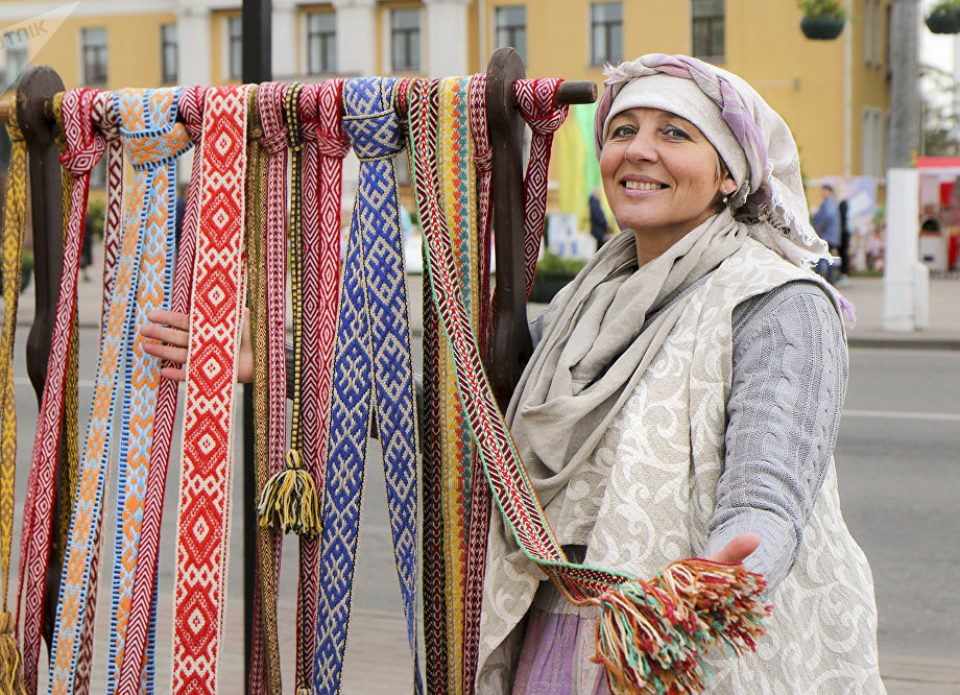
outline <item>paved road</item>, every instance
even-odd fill
[[[880,644],[883,668],[891,695],[960,693],[960,598],[954,590],[960,571],[960,546],[955,538],[960,524],[960,466],[957,431],[960,426],[960,354],[951,352],[854,349],[851,354],[851,374],[837,454],[841,491],[847,523],[873,563],[880,614]],[[393,693],[407,691],[411,672],[384,506],[383,484],[376,442],[371,442],[351,640],[347,652],[343,693]],[[162,693],[169,678],[170,613],[178,472],[173,463],[168,483],[161,564],[157,682]],[[241,536],[232,534],[222,682],[224,692],[242,691],[242,601]],[[280,608],[282,652],[287,683],[292,683],[296,542],[291,538],[285,544]],[[18,357],[18,411],[20,415],[20,449],[17,499],[22,502],[36,408]],[[81,336],[81,411],[84,418],[95,370],[96,332],[85,328]],[[109,563],[104,564],[100,594],[101,608],[109,603]],[[94,671],[101,679],[105,671],[105,640],[99,640]],[[98,611],[101,635],[108,629],[108,609]],[[234,485],[234,513],[240,509],[239,485]],[[25,345],[26,331],[18,331],[18,352]],[[104,542],[112,548],[110,515]],[[103,691],[95,680],[93,692]]]
[[[836,455],[844,515],[848,525],[867,554],[874,573],[879,616],[879,640],[882,662],[890,693],[960,693],[960,597],[954,589],[960,573],[960,504],[960,435],[960,353],[938,351],[857,349],[851,351],[851,373]]]

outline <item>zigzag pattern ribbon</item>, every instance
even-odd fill
[[[449,692],[455,695],[463,694],[462,679],[464,598],[470,507],[471,465],[474,454],[473,442],[457,394],[452,356],[446,344],[440,352],[443,383],[442,473],[447,612]],[[465,78],[444,78],[439,84],[439,149],[441,186],[451,243],[456,250],[464,305],[471,318],[471,324],[475,334],[479,329],[477,197],[475,169],[472,164],[474,150],[469,131],[469,80]]]
[[[91,114],[95,126],[99,126],[100,130],[107,142],[107,165],[109,181],[104,237],[105,261],[103,271],[105,283],[112,289],[112,282],[117,270],[116,265],[122,231],[123,176],[123,147],[120,136],[120,131],[111,93],[99,92],[94,97]],[[80,650],[78,654],[75,683],[89,684],[93,658],[94,620],[88,620],[83,623],[80,638]],[[98,536],[94,541],[95,553],[92,559],[89,585],[95,588],[88,593],[88,610],[92,613],[96,599],[99,574],[101,544]],[[100,323],[102,336],[109,314],[110,295],[105,292],[101,297]],[[72,479],[70,490],[76,491],[80,470]],[[70,517],[63,528],[69,534]],[[65,553],[68,540],[65,536],[63,545]],[[69,509],[71,505],[64,505],[64,509]],[[61,149],[67,147],[64,141]]]
[[[186,127],[176,121],[180,89],[124,90],[114,93],[115,107],[120,117],[127,157],[134,171],[133,191],[141,190],[137,182],[142,176],[146,181],[143,190],[148,197],[141,210],[141,260],[133,322],[128,328],[123,405],[118,475],[117,530],[114,567],[110,658],[108,662],[108,692],[114,692],[121,666],[138,554],[147,476],[150,461],[160,376],[160,361],[143,351],[144,339],[137,329],[146,322],[148,311],[168,308],[173,279],[175,240],[176,159],[192,146]],[[152,659],[145,668],[144,680],[147,692],[153,691]],[[131,221],[136,202],[130,198],[127,219]]]
[[[300,370],[302,443],[304,463],[313,476],[319,499],[323,499],[329,420],[338,301],[340,253],[341,195],[343,158],[349,151],[349,142],[343,137],[340,114],[343,80],[335,79],[319,84],[305,84],[300,95],[300,124],[304,145],[302,153],[303,189],[299,214],[301,220],[303,253],[303,353],[316,357],[304,361]],[[310,689],[315,650],[315,628],[318,602],[319,560],[320,539],[302,536],[300,540],[298,605],[297,610],[297,692]]]
[[[424,273],[423,292],[423,326],[424,372],[423,377],[422,462],[423,514],[422,522],[424,627],[426,687],[429,695],[444,695],[451,686],[448,645],[453,638],[447,614],[449,607],[446,594],[447,569],[446,564],[447,553],[445,545],[448,541],[444,531],[443,476],[443,387],[441,366],[444,362],[441,330],[437,315],[432,306],[429,273]],[[440,81],[411,81],[406,97],[406,107],[429,95],[436,101]],[[411,153],[411,172],[415,169],[416,163]],[[411,113],[408,128],[414,127]]]
[[[474,162],[477,170],[477,189],[479,305],[478,349],[486,367],[487,345],[492,315],[492,302],[490,276],[491,230],[492,152],[486,118],[486,74],[472,75],[470,83],[470,126],[475,148]],[[470,505],[466,578],[464,605],[463,668],[463,691],[473,693],[479,646],[480,615],[491,498],[489,486],[475,475],[470,489]],[[473,469],[478,471],[479,461],[475,460]],[[432,297],[423,306],[432,305]]]
[[[184,427],[184,449],[180,493],[175,584],[173,663],[171,693],[196,695],[217,692],[218,671],[224,603],[226,552],[228,535],[232,462],[232,426],[243,286],[243,227],[246,136],[246,86],[210,88],[205,95],[200,213],[191,308]]]
[[[20,292],[23,240],[26,217],[27,183],[27,157],[25,141],[18,124],[16,101],[12,100],[8,112],[7,130],[12,145],[7,187],[4,204],[2,245],[3,251],[2,269],[4,306],[2,336],[0,340],[0,378],[2,382],[2,394],[0,402],[0,591],[2,595],[2,612],[0,616],[0,638],[5,658],[6,671],[0,673],[4,693],[19,695],[23,693],[21,664],[16,645],[14,620],[8,606],[10,563],[14,515],[17,441],[13,354],[15,338],[18,302]]]
[[[388,78],[347,79],[343,87],[344,127],[360,160],[360,180],[345,263],[339,315],[331,428],[323,518],[320,595],[314,680],[315,693],[338,693],[350,610],[365,450],[371,415],[371,396],[375,395],[379,436],[383,451],[390,522],[414,668],[414,689],[423,692],[418,665],[416,605],[416,464],[417,448],[410,340],[402,255],[394,157],[402,147],[401,128],[392,103],[396,81]]]
[[[148,667],[144,662],[145,649],[149,646],[148,663],[152,656],[155,638],[156,574],[163,500],[178,391],[176,382],[162,378],[159,385],[143,508],[139,548],[133,582],[130,608],[116,691],[119,695],[135,695],[140,691],[141,675]],[[188,311],[198,216],[199,190],[202,157],[199,151],[195,151],[187,204],[179,246],[170,307],[171,311],[184,312]],[[199,143],[202,117],[204,90],[196,87],[182,90],[178,102],[178,110],[193,142]]]
[[[531,80],[518,80],[515,84],[514,93],[518,109],[533,132],[524,183],[524,242],[527,295],[532,287],[546,215],[547,184],[551,148],[554,132],[563,124],[568,112],[568,106],[557,106],[556,98],[557,90],[563,80],[555,78],[543,78]]]
[[[90,172],[106,150],[103,139],[94,136],[90,116],[95,90],[81,89],[64,93],[61,111],[68,150],[60,157],[63,167],[74,176],[70,190],[69,221],[65,241],[63,265],[46,379],[35,438],[21,540],[20,577],[18,592],[18,622],[23,619],[24,685],[28,695],[37,693],[37,674],[50,546],[56,469],[60,448],[61,420],[74,408],[64,402],[69,399],[67,373],[75,337],[76,288],[89,185]],[[71,447],[69,431],[64,447]]]

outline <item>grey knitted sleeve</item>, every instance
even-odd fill
[[[848,374],[848,355],[840,319],[829,298],[814,283],[794,282],[742,303],[733,313],[733,374],[727,409],[725,469],[718,483],[716,501],[704,556],[714,553],[739,534],[751,532],[760,536],[760,547],[744,561],[748,569],[764,574],[771,590],[788,574],[798,555],[806,525],[834,449]]]

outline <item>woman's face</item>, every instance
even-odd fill
[[[637,235],[639,253],[641,244],[648,243],[661,252],[716,212],[715,203],[718,193],[732,193],[737,186],[729,174],[719,181],[717,176],[719,156],[705,136],[690,122],[666,111],[650,108],[634,108],[623,112],[611,119],[600,157],[600,169],[606,197],[621,228],[633,230]]]

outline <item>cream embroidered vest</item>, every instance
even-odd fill
[[[562,543],[587,544],[585,564],[617,569],[647,579],[675,560],[702,554],[715,501],[716,486],[723,467],[726,403],[732,375],[732,311],[740,302],[796,279],[816,280],[816,276],[797,268],[757,242],[748,239],[743,248],[726,260],[703,284],[681,300],[688,303],[666,341],[589,460],[546,511]],[[876,640],[877,621],[872,577],[866,558],[848,531],[841,516],[835,467],[832,460],[803,536],[801,551],[791,572],[769,598],[775,609],[756,653],[737,658],[722,650],[712,651],[706,663],[713,676],[706,692],[720,694],[873,694],[885,692],[879,676]],[[495,511],[488,543],[477,693],[508,693],[523,629],[515,629],[528,610],[543,573],[503,541],[501,520]]]

